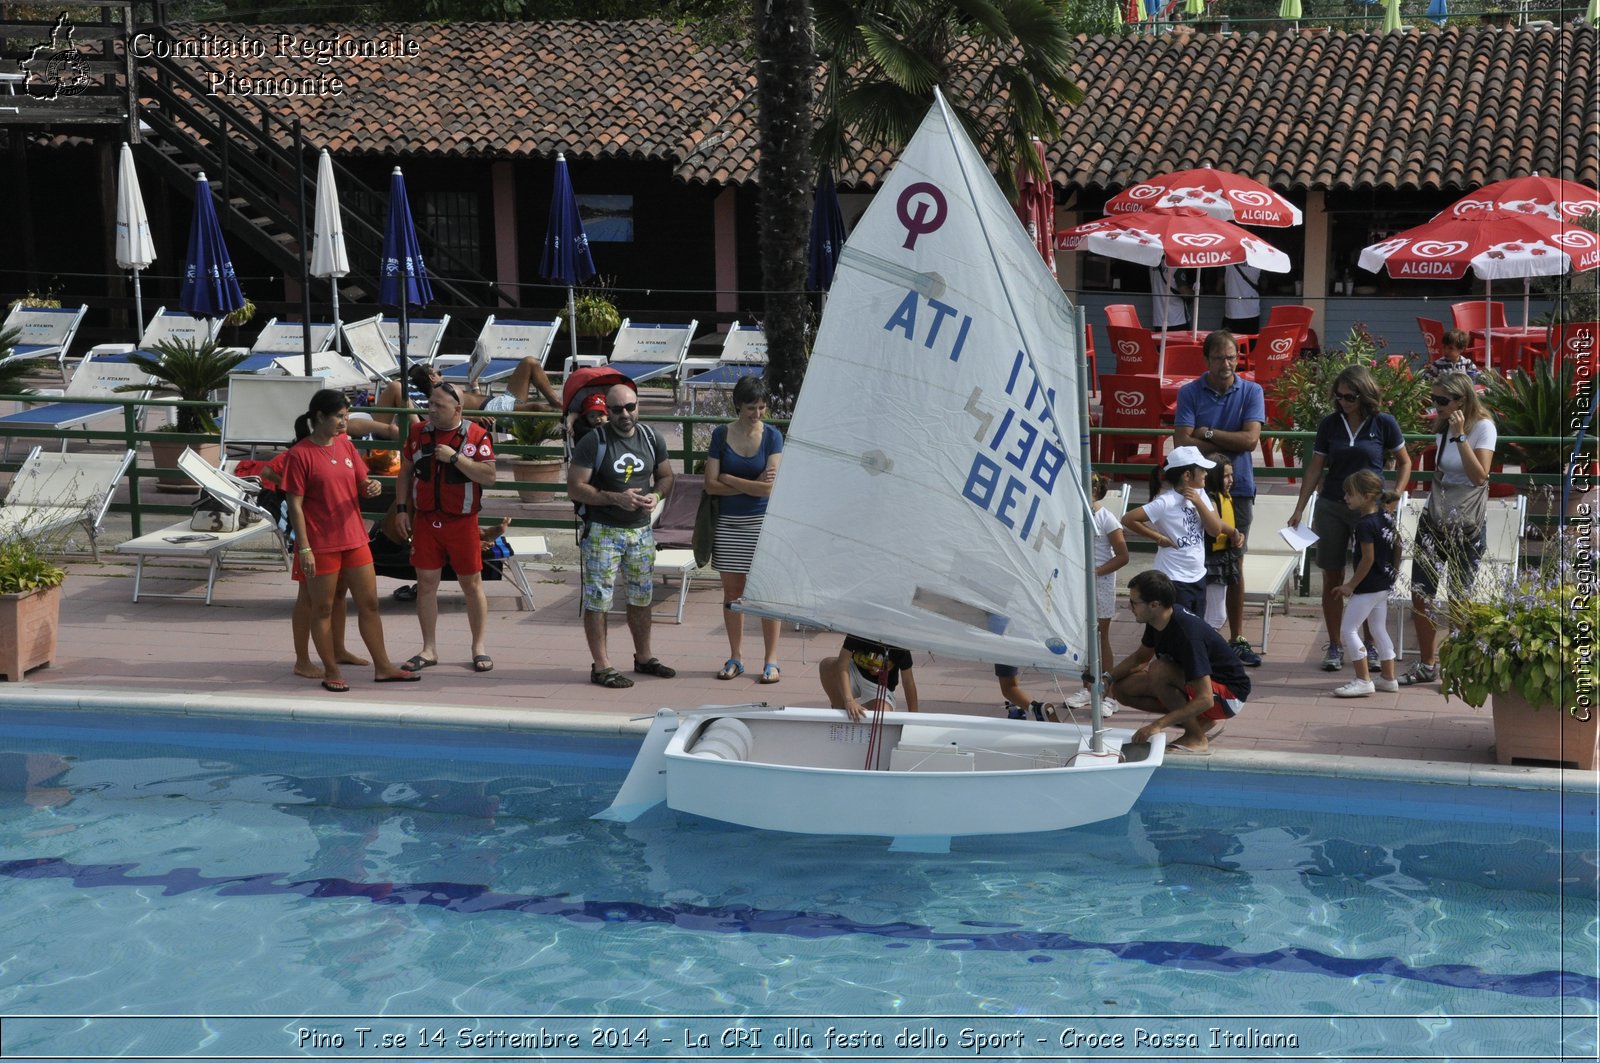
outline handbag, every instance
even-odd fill
[[[709,564],[711,560],[720,506],[720,501],[718,497],[709,493],[702,493],[694,524],[691,543],[693,554],[697,566],[703,567]]]
[[[1435,479],[1425,513],[1440,530],[1459,535],[1475,535],[1487,522],[1488,485],[1446,485]],[[1447,445],[1446,434],[1440,434],[1440,449]]]
[[[204,490],[193,506],[189,525],[192,532],[231,533],[259,522],[263,516],[252,507],[260,495],[262,485],[259,479],[251,478],[238,481],[243,488],[243,496],[249,505],[232,508]]]

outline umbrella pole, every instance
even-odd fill
[[[407,294],[402,286],[400,303],[398,353],[399,376],[402,383],[402,396],[406,393],[409,383],[408,346],[408,303]]]
[[[1524,302],[1523,330],[1530,328],[1530,299],[1531,277],[1524,277]]]
[[[333,318],[333,329],[330,339],[331,345],[335,351],[343,351],[342,334],[342,324],[340,316],[338,286],[338,277],[331,277],[330,281],[332,314]]]
[[[575,295],[574,288],[569,285],[567,291],[569,341],[571,356],[569,373],[576,369],[578,353],[575,310]]]
[[[1485,303],[1484,326],[1485,364],[1487,368],[1494,370],[1494,355],[1492,325],[1492,280],[1485,278]]]
[[[142,341],[142,332],[144,324],[142,310],[142,295],[140,271],[136,266],[132,270],[135,304],[135,345]]]
[[[1165,374],[1165,352],[1167,341],[1168,326],[1166,320],[1166,316],[1163,312],[1163,323],[1160,343],[1158,355],[1158,376],[1164,378]]]

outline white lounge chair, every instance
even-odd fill
[[[275,516],[247,498],[245,486],[236,478],[209,465],[193,449],[186,449],[179,459],[178,467],[213,498],[232,511],[247,510],[260,519],[233,532],[202,533],[193,531],[187,518],[170,526],[119,544],[115,551],[136,556],[136,567],[132,598],[136,604],[141,597],[198,598],[202,595],[144,591],[142,583],[146,558],[153,557],[204,561],[207,567],[203,599],[206,605],[212,604],[215,585],[226,553],[256,539],[269,536],[276,540],[276,555],[287,571],[288,565],[287,544]]]
[[[686,357],[681,371],[686,375],[683,383],[688,392],[691,412],[695,410],[698,392],[730,390],[742,377],[764,373],[767,363],[767,346],[764,332],[759,324],[744,325],[735,320],[726,336],[719,357],[707,367],[700,359]],[[704,372],[694,373],[697,368],[706,368]]]
[[[258,372],[274,368],[274,363],[280,359],[295,355],[304,358],[305,328],[300,322],[280,322],[276,317],[267,322],[248,351],[246,359],[236,369],[241,372]],[[311,349],[314,354],[329,349],[334,336],[334,324],[328,323],[311,323]]]
[[[224,320],[220,318],[205,319],[179,312],[170,312],[163,306],[157,308],[137,345],[125,343],[108,343],[95,345],[84,355],[84,363],[91,361],[126,361],[133,352],[139,351],[154,359],[160,357],[155,348],[158,343],[169,341],[186,341],[198,344],[214,340],[220,331]]]
[[[0,363],[35,358],[54,357],[63,376],[66,356],[75,335],[87,311],[87,303],[75,308],[26,307],[21,305],[14,307],[0,326],[0,335],[16,330],[19,334],[9,357],[0,359]]]
[[[0,514],[0,542],[22,535],[46,542],[73,526],[82,526],[89,539],[92,553],[98,561],[98,533],[117,486],[134,458],[131,448],[119,454],[83,453],[46,453],[36,445],[14,476]]]
[[[1487,503],[1485,551],[1472,572],[1469,593],[1488,593],[1515,580],[1519,572],[1521,543],[1525,528],[1526,496],[1489,499]],[[1427,495],[1409,496],[1400,503],[1398,529],[1403,545],[1403,559],[1389,596],[1390,612],[1396,627],[1395,643],[1397,659],[1405,656],[1405,634],[1410,622],[1412,593],[1411,572],[1415,541],[1420,520],[1427,507]],[[1433,600],[1437,605],[1447,601],[1451,590],[1448,579],[1441,576],[1437,583]]]
[[[628,376],[638,384],[665,377],[671,377],[676,391],[682,364],[698,324],[697,319],[685,324],[661,323],[634,323],[625,318],[617,333],[609,362],[588,355],[567,359],[567,373],[585,365],[607,364]]]
[[[351,355],[372,381],[382,382],[399,374],[399,365],[396,353],[387,340],[383,326],[383,315],[379,314],[366,319],[342,325],[342,332]]]
[[[294,440],[294,423],[299,416],[307,411],[311,397],[318,391],[328,386],[320,377],[268,375],[235,372],[230,374],[225,407],[223,412],[221,437],[225,455],[229,446],[285,445]]]
[[[505,537],[513,556],[501,559],[502,571],[505,579],[515,587],[527,612],[536,611],[531,582],[523,566],[536,561],[547,561],[552,555],[545,535],[509,535]]]
[[[334,350],[326,350],[312,354],[312,370],[309,378],[322,380],[322,386],[348,391],[365,388],[369,382],[367,375],[348,357]],[[262,375],[280,375],[306,378],[303,353],[274,359],[271,366],[261,371]]]
[[[473,381],[490,383],[509,377],[524,357],[533,357],[541,366],[561,327],[561,321],[497,320],[492,314],[486,321],[475,343],[471,357],[467,360],[444,368],[441,373],[444,379],[458,384]]]
[[[1278,532],[1286,526],[1296,501],[1295,496],[1259,494],[1255,500],[1250,537],[1241,567],[1246,603],[1258,602],[1263,605],[1263,624],[1260,645],[1263,655],[1267,651],[1270,634],[1270,621],[1274,600],[1281,596],[1287,613],[1290,584],[1303,573],[1306,562],[1306,551],[1292,548]],[[1315,497],[1302,515],[1301,527],[1310,529],[1314,515]]]
[[[408,317],[407,322],[408,329],[406,351],[408,363],[415,364],[421,362],[432,363],[436,357],[444,335],[450,321],[450,314],[439,318]],[[399,352],[399,333],[400,323],[398,318],[379,319],[383,335],[392,351]]]
[[[0,417],[0,426],[7,428],[1,453],[8,457],[11,439],[32,429],[44,431],[63,431],[81,427],[98,419],[122,414],[124,406],[106,404],[105,399],[127,399],[142,400],[148,398],[151,381],[146,372],[131,363],[115,361],[79,365],[59,399]],[[144,390],[119,394],[116,389],[128,385],[140,385]],[[63,452],[67,441],[62,439]]]

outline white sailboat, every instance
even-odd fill
[[[941,96],[846,243],[786,440],[784,462],[769,504],[740,610],[960,658],[1036,667],[1069,674],[1098,673],[1087,472],[1087,390],[1081,313],[1069,303]],[[1097,700],[1089,726],[889,711],[859,724],[828,708],[705,707],[687,711],[661,710],[618,797],[600,817],[628,821],[655,804],[742,825],[793,832],[893,836],[905,847],[937,848],[951,836],[1055,830],[1123,815],[1162,761],[1164,738],[1133,746],[1130,731],[1102,729]]]

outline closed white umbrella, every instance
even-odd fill
[[[150,266],[157,257],[130,146],[125,142],[121,149],[117,191],[115,256],[118,266],[132,270],[136,308],[136,343],[141,339],[144,325],[140,271]]]
[[[324,148],[320,154],[318,166],[311,265],[312,276],[333,281],[331,286],[334,329],[332,340],[335,345],[340,345],[341,325],[337,279],[348,275],[350,268],[345,243],[337,189],[330,155]]]

